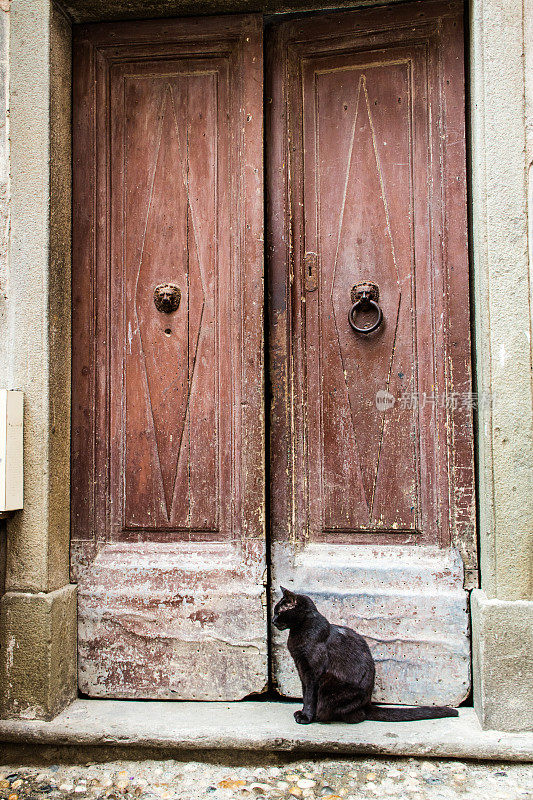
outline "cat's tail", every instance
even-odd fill
[[[365,719],[370,720],[388,722],[396,722],[413,721],[449,717],[458,717],[458,710],[445,706],[430,706],[408,707],[397,706],[393,707],[383,706],[371,703],[365,709]]]

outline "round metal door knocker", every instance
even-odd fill
[[[175,311],[179,308],[181,297],[181,291],[178,286],[172,283],[167,283],[156,286],[154,290],[154,303],[157,310],[162,313],[169,314]]]
[[[352,286],[351,295],[351,299],[353,304],[349,312],[348,317],[350,325],[355,332],[362,334],[368,334],[378,329],[383,321],[383,312],[378,303],[379,297],[379,288],[376,284],[366,281]],[[376,315],[376,320],[370,325],[361,327],[356,324],[357,316],[360,311],[366,311],[374,308]]]

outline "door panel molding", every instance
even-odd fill
[[[343,12],[279,24],[272,30],[267,56],[268,199],[267,235],[271,325],[270,338],[272,396],[272,495],[278,499],[272,510],[273,540],[325,538],[348,543],[421,543],[457,546],[468,571],[477,569],[474,516],[472,410],[469,321],[462,11],[461,3],[430,3],[367,11]],[[357,103],[357,88],[364,87],[368,139],[372,154],[377,163],[375,183],[382,191],[391,269],[397,269],[398,249],[405,251],[403,285],[394,298],[382,295],[392,333],[405,306],[409,317],[404,324],[413,331],[413,343],[394,377],[389,353],[399,345],[384,327],[385,346],[378,333],[363,340],[351,332],[346,322],[351,299],[346,275],[329,319],[336,356],[345,396],[325,409],[323,391],[310,384],[334,359],[325,357],[324,329],[310,333],[310,326],[319,325],[317,307],[329,255],[321,253],[317,235],[321,221],[313,164],[321,156],[315,133],[317,98],[304,107],[306,93],[335,72],[335,67],[358,74],[356,85],[342,88]],[[399,457],[396,426],[401,430],[398,398],[412,393],[423,399],[408,411],[422,433],[416,437],[412,474],[418,485],[418,507],[408,524],[381,524],[381,512],[365,523],[359,512],[344,507],[358,485],[363,507],[375,487],[376,457],[365,480],[365,460],[378,435],[358,452],[356,444],[336,468],[337,476],[344,470],[344,482],[332,496],[330,513],[348,524],[328,523],[324,516],[323,433],[311,443],[308,431],[314,414],[318,431],[342,404],[346,410],[332,433],[332,446],[343,447],[341,432],[354,429],[361,410],[376,417],[376,429],[389,425],[391,464]],[[404,87],[410,108],[403,126],[411,138],[411,146],[397,153],[413,160],[417,154],[422,166],[394,172],[378,151],[375,113],[370,109],[368,69],[383,70],[385,64],[405,66]],[[330,121],[339,114],[323,114],[331,127],[324,172],[329,172],[331,188],[325,196],[331,202],[337,171],[332,149],[342,146],[343,124],[353,132],[353,112],[347,123]],[[367,352],[374,361],[376,348],[384,351],[370,397],[357,397],[352,386]],[[411,195],[396,212],[395,231],[390,230],[391,208],[386,199],[387,184],[398,193],[403,179],[412,186]],[[305,285],[305,253],[318,253],[318,291],[308,291]],[[392,393],[396,402],[392,413],[363,406],[375,404],[375,392],[384,374],[381,388]],[[338,215],[331,226],[337,250],[342,249]],[[304,463],[315,478],[299,480],[293,476]],[[322,101],[334,104],[334,85],[324,88]],[[419,363],[406,393],[405,372],[413,369],[412,359]],[[413,98],[413,71],[415,67],[420,85]],[[363,275],[357,264],[353,282],[373,274]],[[323,214],[336,215],[335,202]],[[388,291],[384,273],[382,293]],[[321,293],[331,293],[331,283]],[[427,328],[417,332],[423,320]]]

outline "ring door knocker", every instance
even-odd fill
[[[381,325],[383,321],[383,312],[379,305],[379,288],[376,284],[366,281],[353,286],[351,292],[351,299],[353,304],[348,315],[349,322],[353,330],[361,334],[368,334],[378,329]],[[359,327],[356,323],[357,315],[359,311],[365,311],[370,309],[374,309],[377,315],[376,319],[373,324],[363,327]]]

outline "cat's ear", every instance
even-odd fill
[[[280,588],[284,597],[287,598],[294,599],[295,597],[295,593],[288,589],[282,586],[280,586]]]

